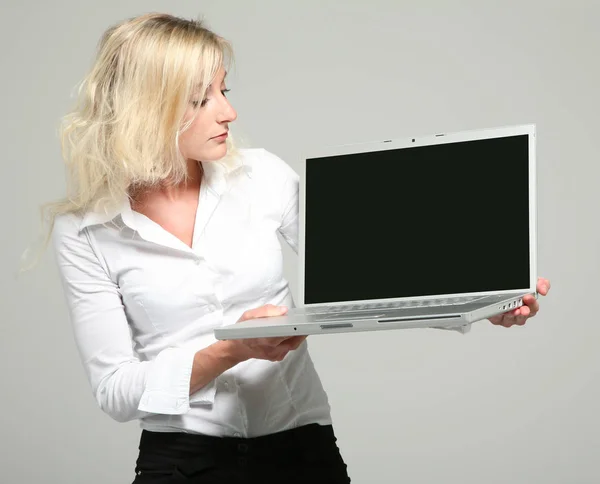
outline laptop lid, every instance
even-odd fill
[[[299,306],[389,301],[393,299],[475,296],[502,293],[535,291],[537,277],[536,240],[535,124],[525,125],[332,147],[313,151],[303,157],[301,170],[299,260]]]

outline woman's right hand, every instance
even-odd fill
[[[238,363],[244,361],[251,359],[259,359],[271,361],[282,361],[289,352],[297,349],[307,336],[286,336],[284,337],[275,337],[255,338],[232,340],[227,341],[232,356]],[[268,305],[249,310],[243,313],[238,322],[256,318],[279,316],[284,315],[287,311],[287,307]]]

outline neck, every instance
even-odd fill
[[[193,160],[188,160],[188,177],[186,181],[175,184],[167,182],[161,183],[161,185],[156,187],[135,190],[131,197],[138,203],[143,203],[149,196],[153,197],[157,195],[168,199],[172,201],[180,198],[191,193],[198,193],[203,175],[203,169],[201,163]]]
[[[192,184],[195,186],[199,186],[203,175],[203,168],[201,163],[197,161],[188,159],[187,161],[188,181],[188,185]]]
[[[203,171],[201,163],[194,160],[187,160],[188,172],[188,177],[186,181],[176,184],[165,184],[164,186],[160,187],[158,191],[169,199],[174,199],[191,192],[197,192],[200,186],[203,174]]]

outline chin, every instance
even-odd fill
[[[199,154],[196,159],[208,162],[217,161],[223,158],[227,153],[227,147],[225,143],[222,145],[210,150],[206,150],[205,152]]]

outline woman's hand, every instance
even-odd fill
[[[523,299],[524,305],[518,308],[496,316],[489,318],[489,320],[492,324],[506,327],[510,327],[514,325],[522,326],[531,318],[537,314],[540,308],[538,301],[533,295],[526,295]],[[550,289],[550,281],[547,279],[539,277],[537,284],[537,291],[540,295],[545,296],[547,295]]]
[[[297,349],[307,336],[287,336],[285,337],[273,337],[232,340],[227,341],[231,356],[235,359],[237,363],[251,359],[259,359],[271,361],[282,361],[289,352]],[[256,318],[278,316],[284,315],[287,311],[287,307],[276,306],[270,304],[247,311],[243,313],[238,322]]]

